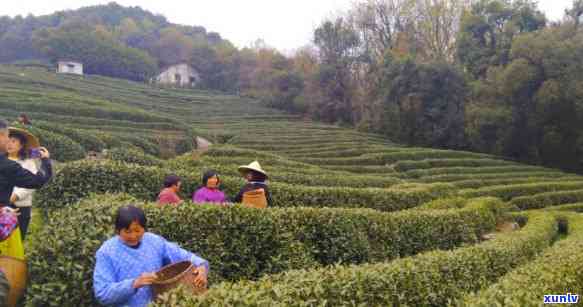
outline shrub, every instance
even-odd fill
[[[430,249],[449,249],[464,244],[476,243],[481,234],[493,230],[496,218],[495,212],[502,204],[496,199],[481,199],[471,202],[465,209],[416,212],[379,213],[372,210],[320,209],[301,208],[258,210],[241,207],[226,208],[185,204],[176,208],[169,207],[161,208],[153,204],[142,205],[147,215],[150,230],[178,243],[186,249],[195,251],[211,262],[211,283],[227,280],[255,279],[267,274],[276,273],[292,269],[309,268],[337,263],[358,263],[383,261],[406,256]],[[27,298],[30,305],[37,306],[88,306],[94,304],[92,292],[92,272],[94,265],[94,254],[102,243],[113,235],[113,214],[118,206],[137,202],[128,195],[96,196],[64,209],[50,212],[46,225],[39,236],[47,240],[29,255],[31,267],[31,285]]]
[[[66,165],[56,174],[51,183],[38,193],[40,205],[51,207],[75,202],[91,193],[116,193],[123,192],[145,200],[154,200],[160,189],[164,177],[171,173],[176,173],[183,178],[183,193],[187,198],[192,195],[200,183],[200,172],[182,169],[168,169],[124,164],[119,162],[105,161],[82,161]],[[300,206],[315,207],[333,207],[370,208],[386,211],[394,211],[414,207],[425,202],[453,193],[453,186],[446,184],[419,184],[397,185],[388,189],[370,188],[322,187],[306,187],[280,183],[271,183],[270,188],[275,207],[296,207]],[[235,195],[244,182],[241,178],[222,176],[223,188],[228,195]]]
[[[539,257],[533,261],[504,276],[498,283],[475,295],[466,297],[458,306],[491,306],[495,305],[514,306],[534,306],[541,305],[545,294],[583,294],[583,220],[580,215],[569,214],[567,216],[569,231],[567,238],[558,242]]]
[[[571,191],[566,191],[548,192],[534,195],[530,196],[524,196],[515,198],[510,201],[510,203],[524,210],[544,208],[546,207],[583,201],[583,190],[575,190]]]
[[[105,157],[113,161],[117,161],[136,164],[146,166],[161,166],[163,161],[151,155],[144,153],[141,149],[133,148],[123,148],[119,147],[108,151]]]
[[[100,152],[105,149],[106,145],[103,141],[91,133],[83,130],[68,127],[58,124],[52,124],[39,122],[35,122],[35,127],[39,127],[46,130],[64,135],[79,143],[85,150],[90,151]]]
[[[541,183],[539,182],[523,184],[508,185],[494,186],[477,189],[462,190],[459,194],[465,197],[473,197],[490,196],[502,198],[503,200],[507,201],[516,197],[529,195],[547,192],[551,192],[568,190],[583,189],[583,181],[575,181],[573,182],[545,182]]]
[[[460,298],[465,294],[479,289],[492,283],[508,272],[532,259],[551,244],[558,234],[556,218],[551,215],[533,214],[523,230],[498,236],[493,240],[481,244],[449,251],[434,251],[385,263],[290,271],[283,274],[268,276],[257,281],[245,281],[237,283],[224,283],[211,289],[205,296],[198,297],[180,296],[178,306],[362,306],[445,306],[453,300]],[[158,306],[163,306],[166,302],[160,302]]]
[[[468,167],[449,167],[426,169],[421,169],[408,171],[402,174],[403,177],[412,178],[416,178],[446,174],[450,175],[453,174],[469,174],[473,175],[482,174],[489,174],[493,173],[497,174],[506,173],[527,172],[544,171],[545,169],[541,167],[535,166],[528,166],[524,165],[518,166],[506,165],[508,166]]]
[[[413,170],[437,168],[450,167],[477,167],[513,165],[517,165],[515,163],[503,160],[498,160],[486,158],[462,158],[460,159],[430,159],[418,161],[408,161],[408,160],[396,162],[393,166],[397,171],[401,172],[405,172]]]

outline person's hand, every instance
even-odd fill
[[[14,204],[15,203],[19,200],[18,196],[16,194],[12,194],[10,198],[10,203]]]
[[[207,273],[206,267],[202,266],[197,267],[194,271],[197,275],[195,279],[194,280],[194,285],[199,288],[206,288],[207,286],[207,277],[208,271]]]
[[[18,216],[20,215],[19,210],[20,209],[15,209],[8,207],[2,207],[0,210],[1,213],[4,214]]]
[[[144,273],[134,280],[133,287],[135,289],[150,285],[157,279],[157,277],[155,273]]]
[[[41,159],[50,159],[50,152],[44,147],[40,147],[39,150],[40,151],[40,155]]]

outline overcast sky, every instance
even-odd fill
[[[275,47],[283,51],[290,51],[307,44],[312,38],[313,29],[324,18],[349,8],[355,0],[203,0],[116,0],[119,4],[127,6],[139,6],[154,13],[164,15],[173,23],[204,26],[207,30],[217,32],[240,48],[247,45],[259,38],[264,39],[268,45]],[[85,6],[108,3],[113,0],[1,0],[0,15],[7,15],[11,16],[32,14],[37,15],[48,14],[58,10],[75,9]],[[549,18],[554,20],[562,18],[564,9],[571,5],[572,0],[539,0],[539,6]]]

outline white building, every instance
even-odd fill
[[[79,62],[72,61],[60,60],[58,63],[57,73],[65,73],[72,74],[83,75],[83,64]]]
[[[189,65],[185,63],[181,63],[169,66],[162,70],[162,74],[161,72],[156,79],[158,83],[162,84],[182,86],[185,87],[193,87],[200,82],[200,75],[194,68]]]

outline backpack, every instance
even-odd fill
[[[244,206],[254,208],[266,208],[267,206],[267,200],[265,190],[262,188],[254,190],[248,191],[243,194],[242,202]]]

